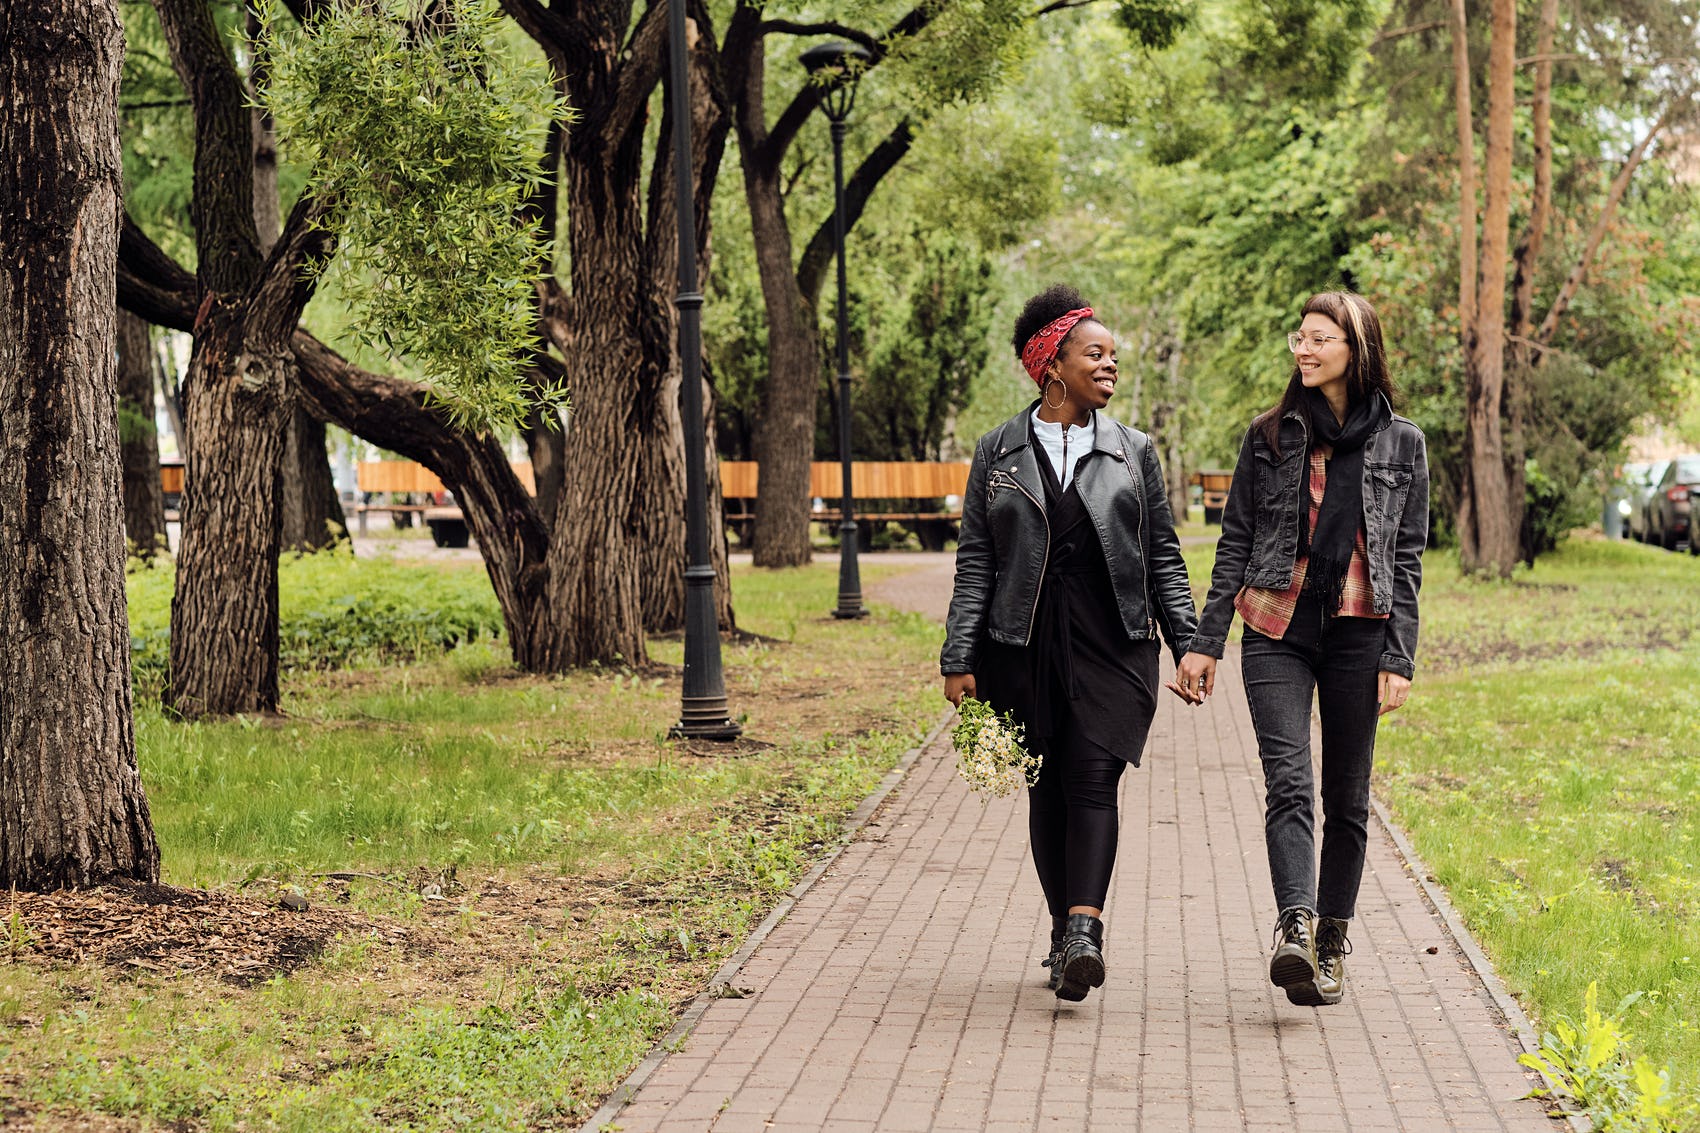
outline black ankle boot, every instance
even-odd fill
[[[1318,975],[1314,916],[1308,909],[1296,907],[1281,912],[1275,931],[1275,948],[1271,959],[1269,973],[1271,982],[1283,988],[1290,1002],[1306,1006],[1317,1006],[1324,1002],[1317,986]]]
[[[1065,916],[1052,916],[1052,922],[1049,953],[1046,959],[1042,961],[1042,965],[1050,970],[1047,985],[1049,989],[1054,991],[1059,984],[1062,968],[1063,942],[1069,917]]]
[[[1344,998],[1346,973],[1344,959],[1352,950],[1347,934],[1349,922],[1340,918],[1319,917],[1317,921],[1316,950],[1318,972],[1317,991],[1322,1005],[1337,1004]]]
[[[1068,917],[1062,943],[1061,972],[1055,993],[1060,1000],[1083,1001],[1091,988],[1103,986],[1105,976],[1105,966],[1102,953],[1103,925],[1099,918],[1088,914],[1072,914]]]

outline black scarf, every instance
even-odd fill
[[[1377,392],[1350,407],[1345,422],[1338,422],[1325,397],[1315,389],[1306,391],[1303,406],[1308,415],[1311,449],[1320,444],[1332,445],[1322,500],[1313,532],[1306,530],[1309,513],[1309,491],[1304,492],[1301,516],[1299,555],[1309,555],[1305,590],[1317,598],[1329,616],[1336,614],[1342,602],[1346,577],[1357,535],[1363,524],[1363,447],[1371,435],[1386,425],[1392,412],[1384,397]]]

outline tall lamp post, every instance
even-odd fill
[[[845,250],[846,236],[843,162],[843,142],[862,64],[872,60],[872,53],[858,45],[834,41],[809,49],[799,59],[810,75],[825,86],[820,105],[829,120],[834,154],[835,209],[834,221],[837,280],[836,342],[839,392],[839,444],[842,469],[842,491],[840,541],[841,557],[838,602],[832,616],[842,619],[866,617],[860,589],[858,555],[859,531],[853,512],[850,387],[851,377],[848,365]]]
[[[706,447],[702,400],[700,319],[703,297],[698,289],[695,245],[689,84],[687,64],[685,2],[674,0],[669,5],[670,103],[674,149],[678,254],[678,290],[676,298],[686,476],[687,564],[686,568],[685,651],[680,720],[668,732],[673,737],[730,740],[741,735],[741,726],[730,718],[725,693],[714,594],[715,574],[710,558],[707,526]]]

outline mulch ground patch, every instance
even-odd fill
[[[232,892],[191,890],[162,885],[110,886],[42,894],[15,892],[5,897],[5,917],[23,925],[12,945],[23,955],[76,965],[91,961],[114,967],[166,974],[209,974],[245,986],[297,968],[320,954],[336,934],[377,931],[401,941],[407,930],[393,926],[381,928],[350,912],[316,906],[300,910],[287,907],[277,898],[264,899]]]

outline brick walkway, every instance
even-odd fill
[[[730,983],[744,997],[713,999],[683,1043],[656,1066],[615,1120],[622,1133],[656,1131],[896,1133],[931,1130],[1326,1130],[1557,1130],[1537,1102],[1517,1099],[1530,1087],[1495,1003],[1404,866],[1386,829],[1375,822],[1349,964],[1351,995],[1340,1008],[1295,1008],[1265,978],[1274,908],[1262,839],[1260,771],[1234,657],[1228,657],[1219,695],[1195,711],[1165,693],[1143,766],[1123,777],[1121,851],[1106,914],[1107,984],[1081,1005],[1061,1004],[1042,984],[1047,919],[1027,854],[1024,800],[980,801],[957,780],[946,734],[921,753],[872,821],[764,940]],[[869,589],[871,598],[940,615],[951,582],[948,558]]]

